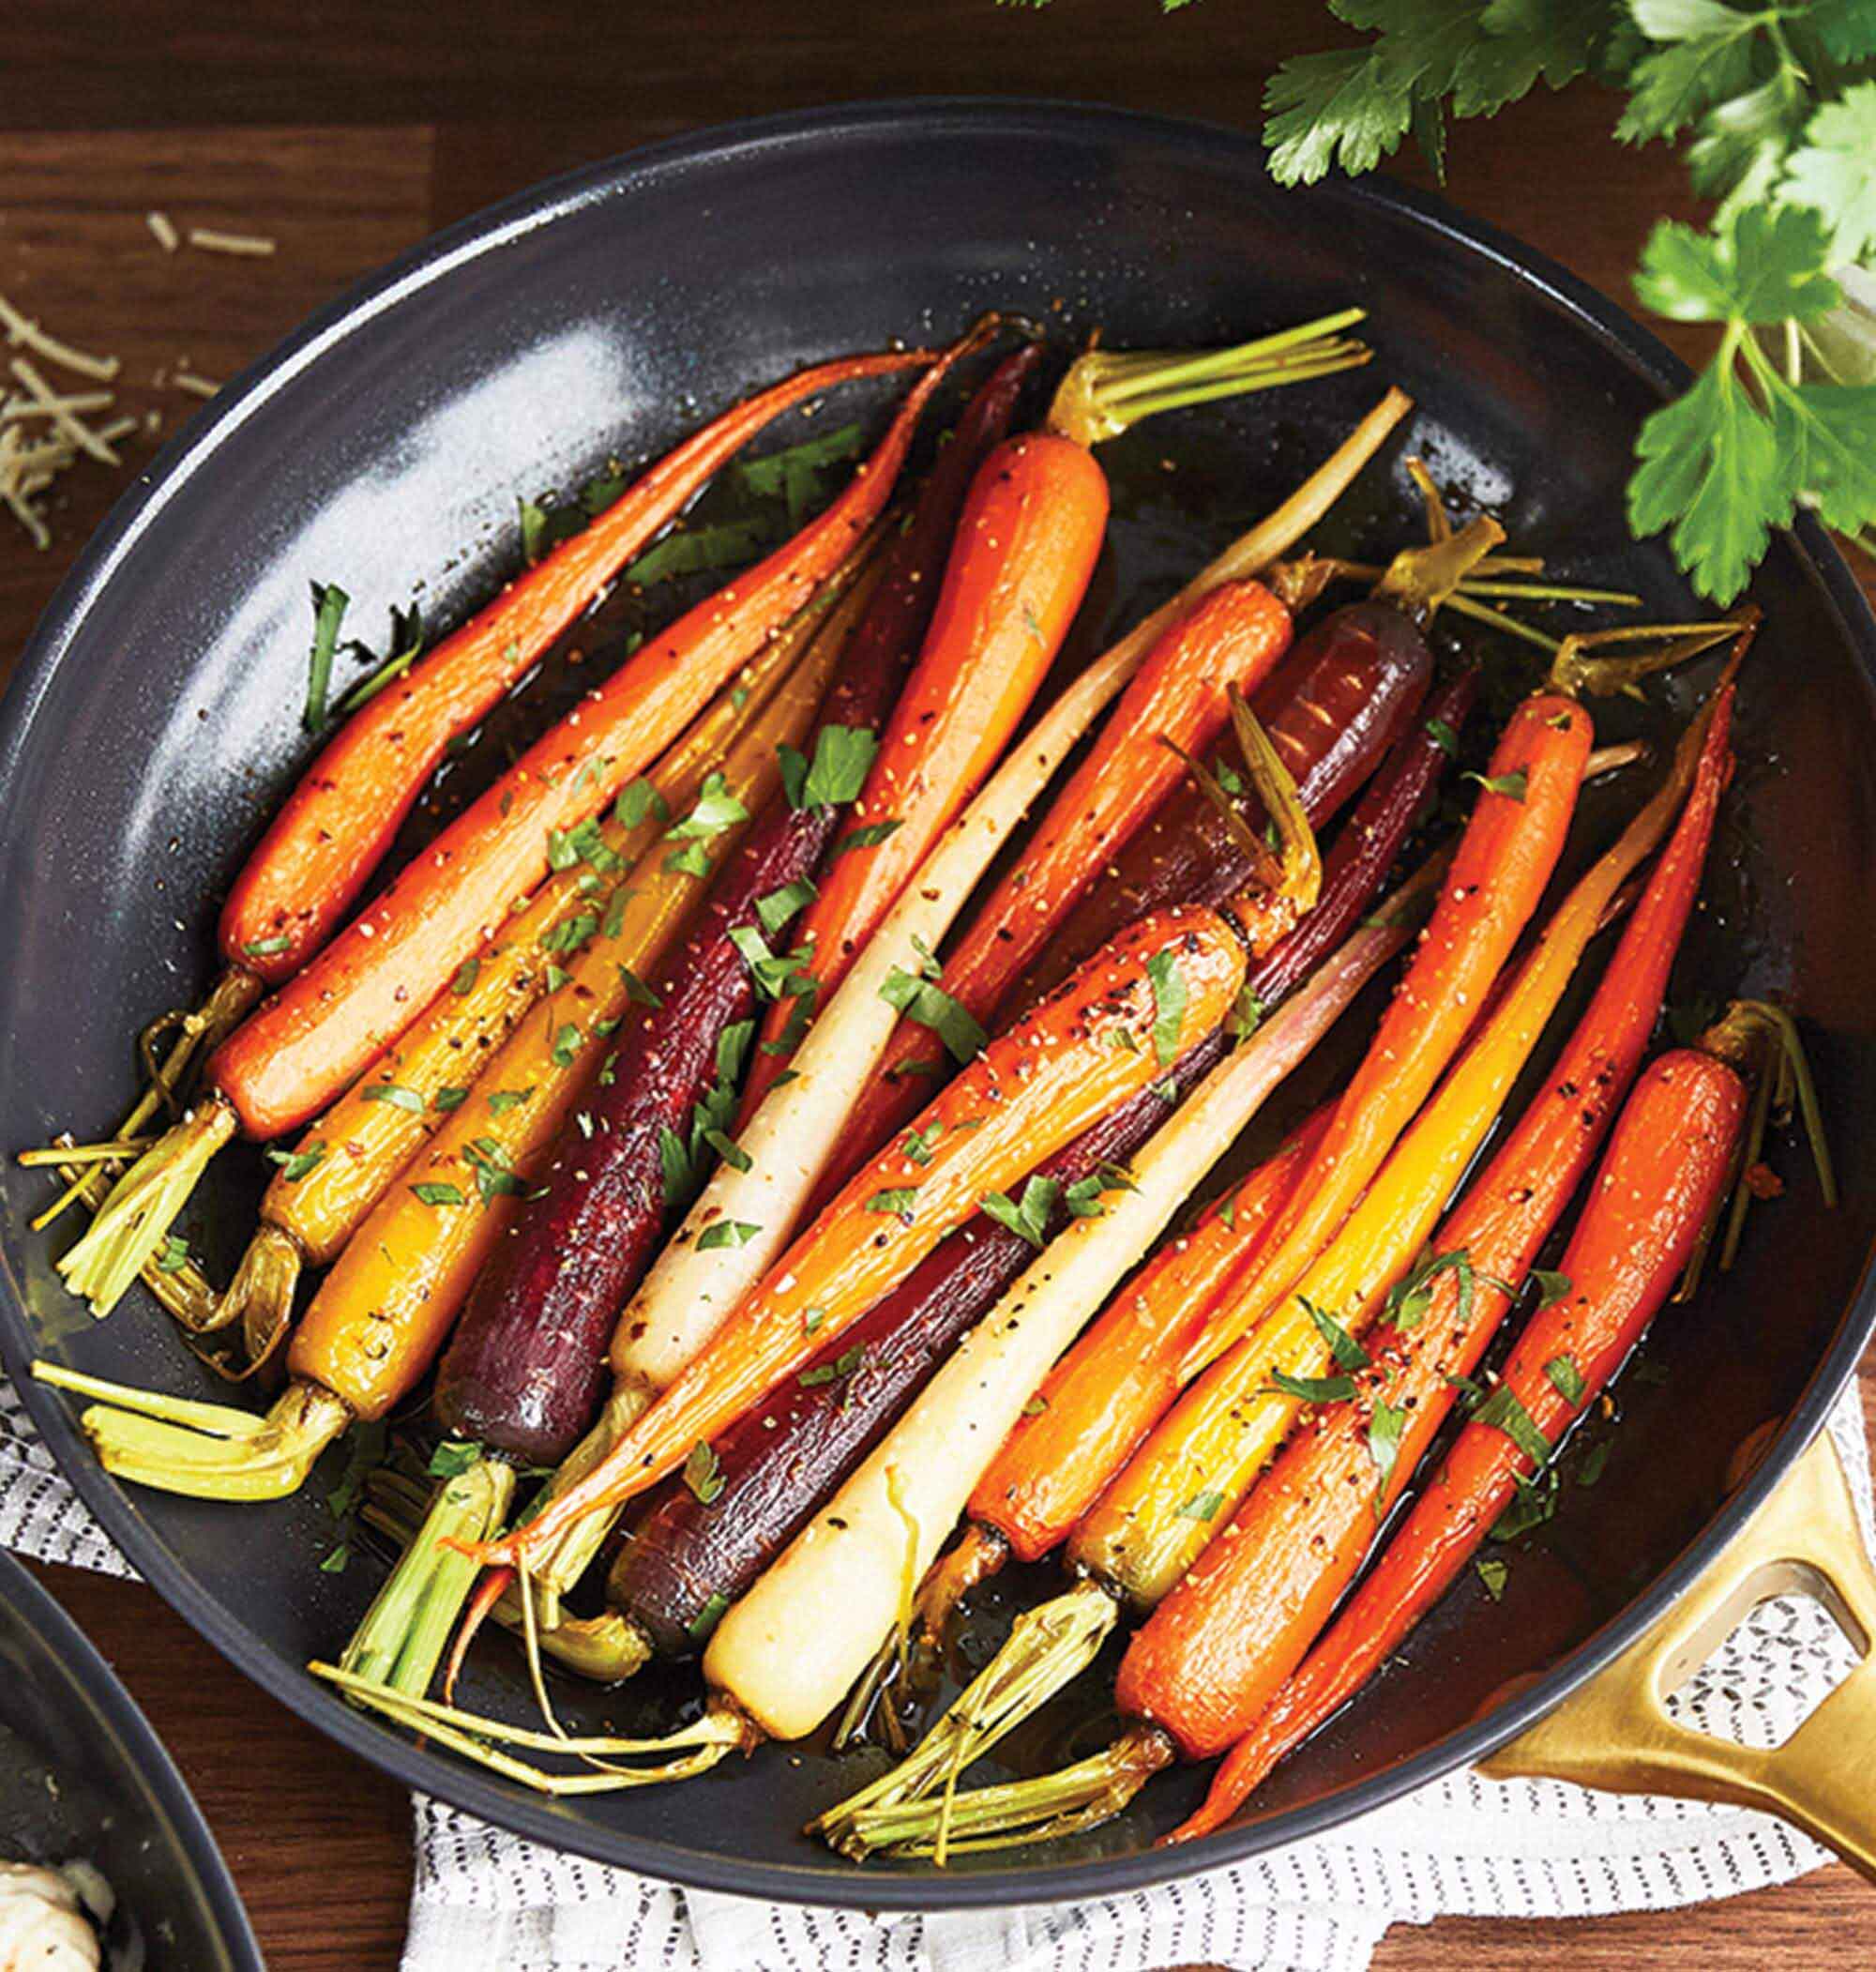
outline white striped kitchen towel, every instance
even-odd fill
[[[1496,1782],[1463,1771],[1324,1837],[1158,1889],[1081,1904],[938,1918],[886,1918],[692,1892],[529,1843],[421,1797],[416,1801],[416,1871],[404,1972],[1156,1972],[1185,1965],[1225,1965],[1236,1972],[1361,1972],[1388,1926],[1451,1914],[1505,1917],[1582,1916],[1686,1904],[1791,1880],[1828,1859],[1818,1846],[1768,1815],[1661,1798],[1612,1796],[1550,1782]],[[1675,1701],[1703,1728],[1762,1745],[1781,1740],[1850,1663],[1849,1645],[1814,1601],[1778,1600],[1762,1606]],[[37,1442],[13,1394],[0,1380],[0,1543],[46,1558],[129,1573]],[[1853,1389],[1831,1421],[1852,1479],[1867,1540],[1871,1538],[1869,1466],[1861,1410]]]

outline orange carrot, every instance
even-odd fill
[[[1232,1312],[1208,1329],[1197,1353],[1185,1364],[1185,1381],[1220,1355],[1282,1300],[1331,1237],[1455,1053],[1550,879],[1566,834],[1593,734],[1590,720],[1572,700],[1540,692],[1516,709],[1499,740],[1424,940],[1299,1187]]]
[[[931,352],[908,351],[847,357],[813,366],[735,404],[656,463],[580,533],[560,543],[399,678],[369,699],[321,751],[249,857],[229,893],[219,922],[219,947],[225,962],[275,986],[293,976],[329,935],[382,857],[450,740],[477,723],[538,660],[548,646],[734,453],[786,411],[840,384],[932,363]]]
[[[1186,1840],[1220,1827],[1280,1760],[1355,1692],[1453,1583],[1524,1479],[1606,1384],[1662,1304],[1721,1203],[1747,1114],[1747,1085],[1732,1065],[1699,1049],[1678,1049],[1650,1064],[1623,1111],[1581,1221],[1560,1264],[1568,1289],[1531,1318],[1491,1398],[1465,1430],[1344,1614],[1221,1766],[1203,1807],[1172,1838]],[[1207,1736],[1200,1751],[1221,1751]]]
[[[1203,754],[1227,721],[1227,686],[1252,694],[1290,644],[1290,611],[1258,583],[1244,581],[1217,587],[1161,637],[1114,710],[1095,747],[1062,790],[1022,856],[975,917],[944,967],[939,986],[986,1028],[1011,984],[1022,975],[1060,921],[1185,773],[1180,754]],[[834,1190],[866,1154],[920,1106],[924,1062],[945,1052],[930,1030],[906,1018],[848,1122],[849,1157],[823,1183]]]
[[[794,975],[791,994],[771,1008],[744,1093],[740,1120],[748,1121],[785,1065],[805,1009],[835,987],[931,845],[998,758],[1058,652],[1094,570],[1109,513],[1106,478],[1084,448],[1044,432],[1006,441],[980,466],[966,501],[922,651],[897,705],[833,863],[794,936],[811,954]]]
[[[475,1550],[484,1563],[522,1564],[576,1520],[646,1490],[826,1346],[977,1207],[1162,1072],[1161,1066],[1225,1019],[1247,964],[1239,937],[1219,914],[1203,907],[1157,913],[1092,959],[1058,994],[987,1049],[917,1119],[917,1148],[896,1143],[861,1172],[790,1248],[658,1400],[621,1435],[604,1459],[507,1539]]]
[[[1367,1345],[1348,1399],[1318,1407],[1232,1521],[1136,1637],[1119,1674],[1123,1705],[1169,1727],[1183,1747],[1218,1749],[1249,1729],[1326,1621],[1453,1403],[1456,1379],[1469,1378],[1565,1206],[1588,1170],[1635,1075],[1659,1013],[1670,971],[1697,893],[1719,796],[1728,778],[1732,687],[1687,738],[1701,747],[1697,777],[1678,824],[1593,1000],[1539,1095],[1431,1243],[1433,1251]]]

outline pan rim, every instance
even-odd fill
[[[681,1885],[726,1893],[871,1911],[917,1912],[1061,1903],[1157,1886],[1320,1834],[1493,1752],[1562,1701],[1635,1640],[1713,1563],[1822,1428],[1876,1327],[1876,1276],[1868,1263],[1830,1345],[1760,1465],[1689,1544],[1629,1603],[1519,1695],[1394,1766],[1293,1808],[1173,1850],[965,1875],[878,1873],[837,1863],[789,1866],[673,1848],[657,1837],[592,1824],[420,1748],[367,1721],[299,1669],[285,1664],[148,1536],[131,1497],[96,1464],[60,1400],[26,1373],[30,1331],[21,1282],[0,1260],[0,1358],[61,1470],[145,1581],[237,1669],[330,1738],[407,1786],[548,1845]],[[862,101],[711,126],[550,178],[442,230],[356,283],[237,376],[125,493],[82,552],[28,641],[0,708],[0,812],[5,812],[38,706],[89,606],[174,494],[233,441],[248,417],[357,329],[464,265],[590,205],[656,189],[659,180],[732,156],[892,130],[930,139],[1056,139],[1069,131],[1263,163],[1256,137],[1226,125],[1064,99],[942,96]],[[1499,230],[1427,193],[1373,176],[1316,187],[1313,196],[1406,219],[1548,298],[1664,397],[1690,372],[1661,341],[1590,284]],[[1808,514],[1792,531],[1793,553],[1821,588],[1865,677],[1876,685],[1876,620],[1842,557]]]

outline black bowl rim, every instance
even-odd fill
[[[114,1671],[58,1601],[12,1555],[0,1549],[0,1606],[17,1618],[33,1637],[43,1644],[113,1726],[130,1761],[173,1825],[182,1851],[195,1870],[209,1912],[238,1972],[265,1972],[246,1909],[212,1830],[169,1752]]]
[[[1154,1887],[1319,1834],[1490,1753],[1531,1725],[1636,1641],[1714,1562],[1823,1427],[1876,1327],[1876,1277],[1868,1265],[1838,1333],[1761,1464],[1676,1559],[1631,1602],[1530,1687],[1404,1761],[1298,1807],[1180,1847],[1073,1864],[959,1875],[896,1875],[831,1864],[788,1867],[673,1850],[657,1838],[593,1825],[499,1786],[465,1765],[423,1750],[366,1720],[302,1671],[287,1672],[144,1530],[121,1489],[98,1465],[58,1398],[26,1373],[24,1297],[8,1270],[0,1300],[0,1355],[60,1467],[128,1557],[182,1616],[247,1676],[329,1737],[401,1782],[522,1836],[656,1877],[718,1892],[873,1911],[935,1911],[1062,1903]],[[941,140],[1058,136],[1070,128],[1115,145],[1133,140],[1262,160],[1255,137],[1226,125],[1067,99],[965,96],[897,99],[843,104],[709,127],[551,178],[445,229],[358,282],[234,379],[118,502],[81,554],[31,636],[0,710],[0,813],[40,698],[92,599],[177,486],[237,435],[245,417],[356,327],[470,259],[648,176],[696,166],[729,152],[840,140],[893,126]],[[1592,286],[1532,249],[1430,194],[1376,176],[1321,185],[1311,196],[1406,216],[1450,247],[1486,260],[1569,312],[1601,346],[1666,396],[1684,387],[1690,372],[1667,346]],[[1807,514],[1793,531],[1793,550],[1820,584],[1865,675],[1876,684],[1876,617],[1826,532]]]

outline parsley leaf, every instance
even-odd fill
[[[746,1245],[759,1235],[762,1229],[758,1224],[722,1219],[704,1228],[696,1240],[697,1250],[701,1251]]]
[[[1147,960],[1145,970],[1153,994],[1155,1011],[1152,1038],[1157,1059],[1163,1068],[1175,1061],[1189,993],[1172,951],[1161,949]]]
[[[714,771],[706,776],[694,805],[686,816],[666,829],[666,840],[689,841],[708,838],[749,818],[748,810],[731,791],[722,771]]]
[[[963,1004],[929,979],[920,978],[895,965],[879,989],[881,997],[906,1018],[936,1034],[953,1059],[961,1064],[974,1059],[987,1042],[985,1030]]]
[[[340,627],[350,601],[349,594],[336,584],[311,584],[310,588],[315,622],[309,661],[309,677],[303,718],[304,730],[316,735],[326,726],[331,673]]]
[[[831,808],[858,798],[878,749],[878,737],[870,728],[824,725],[817,731],[811,761],[793,748],[781,747],[779,755],[786,797],[793,809]]]
[[[1061,1197],[1061,1182],[1039,1173],[1029,1176],[1019,1202],[1011,1200],[1006,1193],[993,1191],[979,1198],[980,1208],[994,1221],[1040,1250],[1048,1243],[1051,1222]]]

